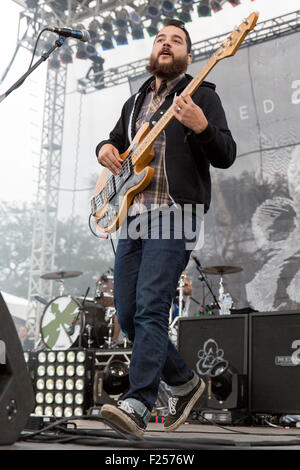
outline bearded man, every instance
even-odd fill
[[[156,207],[166,208],[165,213],[183,210],[187,204],[192,206],[192,220],[195,224],[195,211],[200,205],[205,213],[209,209],[211,193],[210,165],[225,169],[232,165],[236,157],[236,146],[228,127],[224,111],[213,84],[204,81],[192,96],[182,93],[193,78],[185,73],[192,60],[190,37],[183,23],[177,20],[170,20],[156,36],[147,70],[151,75],[136,94],[129,98],[123,107],[121,116],[108,139],[98,144],[96,151],[99,163],[106,167],[116,176],[122,171],[122,160],[120,156],[130,145],[132,139],[143,123],[148,122],[153,126],[171,106],[174,117],[153,144],[154,157],[149,165],[155,169],[154,177],[146,188],[134,197],[128,215],[126,228],[133,224],[136,229],[134,236],[130,236],[130,230],[119,239],[116,254],[114,274],[114,297],[118,320],[122,330],[133,344],[129,370],[130,388],[116,405],[104,404],[101,410],[101,416],[113,422],[126,431],[142,436],[150,419],[152,410],[157,398],[160,380],[164,381],[170,388],[169,413],[164,422],[164,431],[173,431],[185,421],[194,405],[203,393],[205,386],[204,382],[187,364],[168,337],[169,314],[180,277],[188,262],[191,251],[184,228],[176,232],[175,223],[171,223],[167,237],[162,229],[162,218]]]

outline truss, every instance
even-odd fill
[[[84,77],[78,80],[78,92],[85,94],[95,92],[101,85],[103,89],[125,83],[129,80],[145,74],[145,68],[148,63],[148,59],[143,59],[103,71],[98,73],[91,79]],[[300,31],[300,10],[295,12],[265,21],[257,24],[256,28],[250,32],[242,44],[240,48],[248,47],[251,45],[274,39],[286,35],[292,34]],[[223,41],[231,33],[226,33],[193,44],[193,61],[195,62],[207,58],[215,52]],[[94,77],[98,77],[97,82],[97,89],[95,87]]]
[[[44,108],[44,113],[40,159],[38,184],[35,209],[35,222],[33,230],[33,236],[28,295],[31,307],[27,317],[27,324],[30,336],[37,340],[41,307],[40,302],[32,302],[35,294],[50,301],[52,295],[53,281],[43,280],[40,276],[45,273],[53,271],[55,263],[56,232],[60,177],[61,167],[61,158],[63,138],[63,130],[67,68],[63,67],[59,70],[54,70],[48,67]]]

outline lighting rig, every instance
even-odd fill
[[[25,352],[24,355],[32,382],[35,395],[35,401],[36,405],[34,411],[35,416],[53,416],[57,418],[76,416],[83,416],[92,403],[92,388],[94,357],[92,352],[84,350],[76,350],[58,351],[48,350],[50,351],[29,352]]]

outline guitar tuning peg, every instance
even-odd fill
[[[247,26],[249,23],[246,17],[245,19],[244,17],[243,21]]]
[[[235,26],[234,30],[238,32],[240,32],[241,31],[239,27],[237,26]]]

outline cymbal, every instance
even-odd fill
[[[78,271],[64,271],[63,270],[59,271],[50,273],[46,273],[40,276],[43,279],[50,280],[54,280],[70,278],[79,276],[83,274],[82,272]]]
[[[203,272],[207,274],[218,275],[228,274],[235,273],[239,272],[243,270],[243,268],[234,266],[213,266],[209,267],[206,267],[202,269]]]

